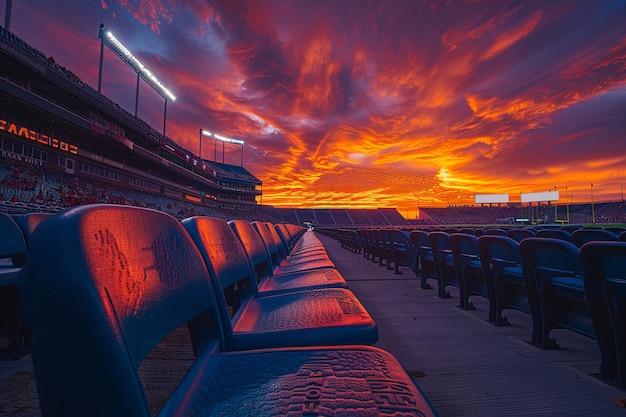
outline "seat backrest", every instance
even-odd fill
[[[512,229],[507,230],[507,236],[519,242],[524,239],[528,237],[532,237],[535,236],[535,232],[533,230],[529,229],[514,228]]]
[[[276,231],[277,234],[281,240],[284,246],[290,250],[293,249],[293,245],[295,244],[295,241],[293,240],[291,235],[288,230],[284,224],[279,223],[277,224],[271,225]]]
[[[266,222],[254,221],[253,220],[252,224],[259,234],[263,240],[267,248],[274,266],[278,266],[280,264],[281,260],[285,258],[286,254],[284,247],[280,239],[276,239],[276,234],[271,232],[270,228]]]
[[[26,318],[33,335],[31,349],[41,407],[45,416],[87,416],[98,410],[98,415],[147,417],[151,414],[137,369],[148,352],[167,335],[180,326],[206,312],[218,318],[208,271],[196,247],[180,223],[173,216],[154,210],[126,206],[97,204],[72,208],[49,218],[38,226],[32,235],[23,294]],[[223,343],[221,324],[218,319],[198,328],[205,340]]]
[[[624,231],[619,234],[619,240],[623,242],[626,242],[626,231]]]
[[[580,256],[584,274],[584,287],[590,314],[602,356],[600,375],[602,379],[616,379],[618,375],[618,363],[625,367],[623,353],[626,346],[626,334],[613,326],[617,323],[612,323],[616,318],[616,314],[621,314],[624,320],[624,297],[616,304],[614,298],[618,294],[614,292],[614,286],[626,286],[626,242],[612,241],[592,241],[583,245],[580,249]],[[623,375],[624,368],[619,371],[619,386],[626,387],[626,375]],[[616,345],[621,343],[620,354],[617,354]],[[622,308],[620,313],[616,308]]]
[[[533,237],[525,239],[521,242],[519,247],[523,269],[530,268],[538,279],[545,278],[557,275],[561,277],[566,276],[576,277],[582,279],[583,272],[578,249],[574,244],[560,239],[542,238]]]
[[[414,230],[409,233],[410,239],[414,247],[418,247],[425,248],[430,248],[430,242],[428,237],[430,232],[423,230]]]
[[[27,248],[24,236],[19,226],[11,216],[5,213],[0,213],[0,259],[10,259],[13,267],[22,267],[26,261]]]
[[[519,243],[513,239],[505,236],[491,235],[486,234],[479,237],[477,243],[481,261],[483,264],[495,263],[500,262],[508,264],[521,264],[521,259],[519,251]]]
[[[35,230],[41,222],[54,215],[53,213],[36,213],[28,213],[21,215],[16,218],[16,222],[22,230],[27,246],[28,246],[30,238]]]
[[[561,230],[564,230],[570,233],[570,235],[574,231],[578,229],[583,227],[583,225],[581,224],[568,224],[560,227]]]
[[[505,236],[507,235],[507,231],[503,229],[499,228],[488,228],[487,230],[486,228],[485,234],[490,235]]]
[[[231,220],[228,223],[242,243],[245,250],[256,273],[257,282],[266,277],[271,276],[273,270],[270,257],[264,242],[258,232],[249,221],[241,220]]]
[[[388,229],[388,236],[391,242],[397,246],[402,244],[405,249],[411,244],[408,237],[408,232],[398,229]]]
[[[465,255],[471,257],[477,257],[479,256],[477,243],[478,237],[474,235],[463,233],[455,233],[450,235],[450,246],[454,257]]]
[[[602,229],[596,228],[583,228],[576,230],[572,233],[573,243],[580,248],[586,243],[593,241],[615,241],[619,239],[616,234],[610,231]]]
[[[435,252],[441,250],[451,250],[449,239],[450,235],[446,232],[440,231],[434,231],[429,233],[429,239],[430,245],[434,253]]]
[[[226,221],[218,218],[199,216],[185,219],[181,222],[198,248],[208,268],[216,297],[223,325],[226,344],[226,349],[230,350],[233,332],[231,319],[245,299],[258,296],[258,289],[255,274],[241,242]]]
[[[542,229],[538,230],[535,234],[536,237],[545,238],[558,239],[566,241],[572,243],[573,241],[572,235],[570,231],[563,229],[559,229],[550,228],[546,229]]]

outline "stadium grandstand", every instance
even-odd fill
[[[243,167],[201,159],[192,152],[180,146],[88,85],[72,72],[4,28],[0,27],[0,116],[2,200],[6,203],[22,203],[32,208],[51,211],[69,206],[94,202],[126,203],[157,207],[174,212],[182,206],[184,213],[222,214],[229,211],[237,212],[237,217],[256,217],[257,197],[261,195],[261,181]]]

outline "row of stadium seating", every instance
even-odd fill
[[[600,378],[621,388],[626,388],[626,239],[626,230],[619,228],[534,228],[490,229],[406,230],[387,228],[338,229],[336,236],[343,247],[399,273],[399,266],[410,267],[420,281],[422,290],[433,288],[429,281],[435,280],[439,298],[452,297],[445,287],[458,286],[459,307],[463,309],[475,309],[470,297],[481,296],[489,301],[488,321],[498,326],[511,325],[503,313],[508,308],[530,314],[533,324],[531,343],[542,349],[558,349],[559,345],[549,332],[554,329],[566,329],[596,340],[601,354]]]
[[[31,349],[42,414],[50,416],[151,416],[144,388],[137,368],[146,356],[164,337],[183,325],[188,327],[196,359],[158,415],[236,415],[244,408],[265,415],[324,415],[339,410],[345,415],[438,415],[413,380],[392,354],[371,346],[379,338],[376,324],[334,267],[318,237],[300,226],[194,216],[181,221],[161,211],[121,205],[96,204],[86,205],[44,216],[33,231],[20,232],[29,243],[25,263],[7,266],[18,270],[26,323],[32,333]],[[4,215],[5,229],[14,220]],[[23,224],[28,216],[16,219]]]

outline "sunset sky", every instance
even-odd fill
[[[413,219],[419,205],[471,204],[474,194],[508,193],[517,202],[521,192],[559,190],[560,203],[591,201],[592,185],[594,200],[622,199],[626,178],[626,1],[377,0],[13,0],[9,30],[96,88],[100,54],[98,27],[102,23],[178,97],[167,105],[166,135],[197,154],[200,128],[245,141],[243,165],[263,182],[263,204],[287,207],[393,207]],[[110,51],[105,50],[102,93],[134,113],[136,75]],[[164,100],[143,82],[140,88],[138,116],[162,132]],[[240,148],[230,144],[224,157],[226,163],[240,164]],[[215,159],[214,144],[204,139],[203,158]],[[0,0],[2,25],[5,21],[6,0]]]

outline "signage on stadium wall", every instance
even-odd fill
[[[53,137],[19,125],[0,118],[0,131],[5,131],[14,135],[28,139],[43,145],[73,154],[78,154],[78,147]]]
[[[197,203],[201,203],[202,200],[199,198],[194,196],[188,195],[190,194],[185,194],[185,196],[184,196],[186,200],[191,201]]]
[[[36,159],[29,157],[2,150],[1,154],[3,158],[10,158],[19,161],[26,162],[33,165],[41,165],[43,164],[41,160]]]

